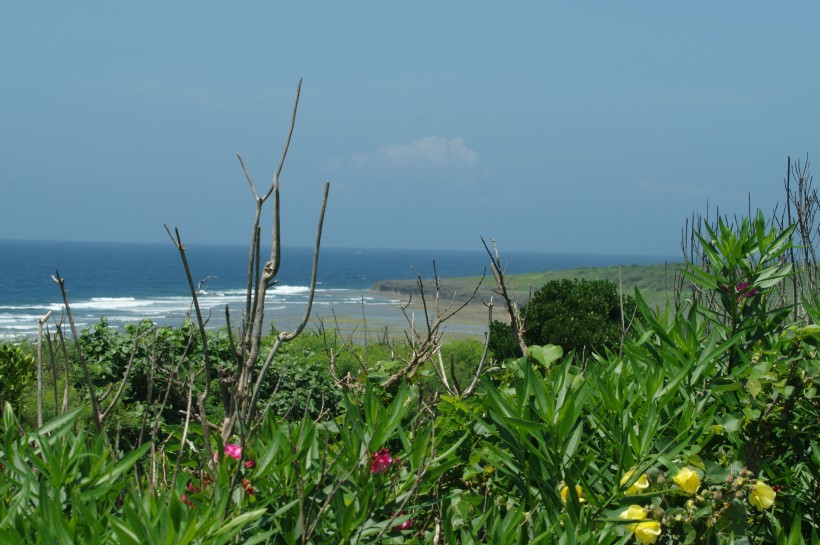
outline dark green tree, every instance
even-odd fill
[[[566,353],[574,349],[578,355],[585,355],[619,345],[623,332],[621,306],[621,301],[616,285],[608,280],[572,280],[565,279],[551,281],[540,288],[522,309],[525,328],[524,338],[527,345],[538,345],[553,344],[561,346]],[[497,358],[515,357],[521,355],[508,327],[500,322],[495,322],[491,329],[491,349]],[[624,315],[627,324],[635,309],[635,300],[626,294],[623,299]]]

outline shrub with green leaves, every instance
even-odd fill
[[[606,280],[575,280],[563,279],[548,282],[535,292],[530,300],[521,310],[525,328],[524,340],[529,345],[556,344],[568,352],[573,350],[586,357],[593,353],[618,345],[624,333],[624,328],[631,320],[635,313],[635,300],[627,294],[623,298],[623,314],[620,296],[616,285]],[[497,358],[517,357],[522,354],[508,326],[495,320],[491,328],[491,349]]]
[[[27,387],[35,374],[35,361],[30,352],[20,345],[8,342],[0,342],[0,410],[8,403],[12,406],[18,406]]]

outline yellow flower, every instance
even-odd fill
[[[646,511],[642,506],[633,504],[629,506],[629,508],[619,514],[619,518],[623,520],[642,520],[646,519]],[[627,526],[630,532],[634,532],[637,528],[638,523],[634,523]]]
[[[774,504],[776,493],[772,488],[763,482],[758,480],[756,484],[753,487],[749,494],[749,500],[751,504],[760,510],[765,510],[769,508]]]
[[[646,474],[644,473],[623,493],[626,495],[634,495],[640,493],[644,490],[649,487],[649,482]],[[625,473],[620,482],[622,486],[626,484],[634,474],[634,470],[630,470]]]
[[[569,492],[568,486],[564,485],[563,486],[560,491],[560,496],[563,503],[567,503],[568,499],[568,490]],[[578,497],[580,504],[586,501],[583,496],[583,492],[580,484],[575,486],[576,493]]]
[[[681,468],[672,480],[685,492],[690,495],[694,495],[700,487],[701,481],[700,476],[694,471],[688,467]]]
[[[661,532],[661,527],[659,522],[651,520],[638,523],[634,531],[635,538],[642,544],[652,544],[656,542]]]

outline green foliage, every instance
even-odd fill
[[[595,364],[582,360],[579,346],[542,343],[529,345],[526,357],[510,357],[492,367],[471,396],[455,396],[436,389],[435,376],[424,366],[412,380],[383,389],[377,385],[407,357],[411,347],[375,343],[345,347],[323,333],[301,336],[277,354],[261,403],[272,408],[256,429],[244,429],[225,446],[212,436],[216,459],[205,458],[201,426],[193,420],[187,428],[170,411],[162,420],[161,450],[134,443],[123,455],[110,446],[107,433],[86,432],[77,424],[87,409],[75,409],[31,433],[23,432],[10,405],[4,410],[0,462],[0,543],[280,543],[293,544],[382,543],[521,544],[554,543],[765,544],[817,543],[820,460],[817,394],[820,383],[820,325],[790,322],[788,309],[779,308],[771,290],[789,272],[777,262],[788,242],[758,217],[734,230],[720,224],[709,232],[708,266],[688,272],[705,297],[688,307],[662,311],[648,304],[640,293],[625,301],[637,314],[622,345],[618,312],[617,351],[613,339],[583,351]],[[141,339],[142,326],[115,332],[100,325],[84,341],[100,390],[115,383],[134,355],[136,384],[152,369],[169,377],[178,364],[197,374],[194,390],[201,391],[201,357],[193,328],[160,329]],[[464,385],[483,351],[479,341],[456,341],[440,348],[450,373]],[[117,424],[136,425],[148,395],[131,383]],[[227,332],[213,332],[207,338],[217,369],[236,365]],[[614,297],[614,286],[593,287],[571,282],[557,285],[558,291],[586,290],[588,298],[575,294],[577,306]],[[576,319],[601,328],[603,311]],[[331,363],[345,370],[342,390],[329,371]],[[807,315],[820,317],[820,308],[807,300]],[[157,468],[165,468],[163,480],[147,478]],[[373,371],[347,381],[362,365]]]
[[[270,410],[275,414],[290,420],[300,420],[307,415],[311,419],[326,419],[336,415],[341,411],[341,393],[328,371],[327,357],[319,347],[311,347],[305,341],[292,343],[284,346],[276,356],[268,378],[262,391],[263,402],[270,403]]]
[[[0,410],[4,407],[7,402],[13,406],[17,406],[20,402],[26,388],[34,376],[35,370],[35,359],[24,346],[7,342],[0,342]]]
[[[530,345],[557,344],[568,352],[574,350],[579,354],[587,354],[615,346],[619,343],[623,333],[620,298],[615,284],[607,281],[562,280],[547,283],[538,290],[521,312],[525,317],[525,341]],[[624,298],[624,314],[627,321],[633,314],[635,306],[631,297]]]
[[[525,328],[524,339],[528,345],[556,344],[566,351],[574,351],[585,357],[619,345],[624,332],[624,326],[630,322],[635,312],[635,303],[633,298],[627,295],[623,297],[623,321],[622,319],[621,298],[615,284],[607,280],[564,279],[549,281],[541,287],[521,310]],[[521,356],[519,347],[508,326],[495,320],[491,327],[491,350],[498,359]]]
[[[493,320],[491,324],[489,333],[490,337],[490,349],[494,357],[500,361],[517,358],[521,356],[521,349],[511,330],[509,325],[497,320]]]
[[[83,432],[73,433],[73,427],[79,408],[53,420],[37,431],[22,436],[17,434],[18,424],[9,406],[3,414],[3,438],[0,450],[0,543],[12,545],[88,544],[163,544],[167,543],[220,545],[230,543],[242,531],[247,531],[263,514],[259,511],[233,514],[230,521],[222,521],[221,516],[227,501],[205,504],[195,512],[182,505],[176,491],[141,489],[134,470],[150,448],[148,442],[119,459],[112,451],[104,434],[92,438]]]

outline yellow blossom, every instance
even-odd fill
[[[638,523],[634,531],[635,538],[642,544],[652,544],[656,542],[661,532],[661,527],[659,522],[652,520]]]
[[[568,494],[569,488],[564,484],[560,491],[560,496],[563,503],[567,503],[568,499]],[[586,501],[583,496],[583,492],[580,484],[575,486],[576,493],[578,497],[579,502],[582,503]]]
[[[640,493],[644,490],[649,487],[649,482],[646,474],[644,473],[623,493],[626,495],[634,495]],[[634,474],[634,470],[630,470],[625,473],[620,482],[622,486],[626,484]]]
[[[688,467],[681,468],[672,480],[685,492],[690,495],[694,495],[700,487],[701,481],[700,476],[693,470]]]
[[[749,494],[749,500],[751,504],[760,510],[764,510],[769,508],[774,504],[776,493],[770,486],[763,482],[758,480],[756,484],[753,487]]]
[[[619,518],[623,520],[642,520],[646,519],[646,511],[641,505],[630,505],[628,509],[623,511],[619,514]],[[634,532],[637,527],[637,523],[627,525],[629,531]]]

